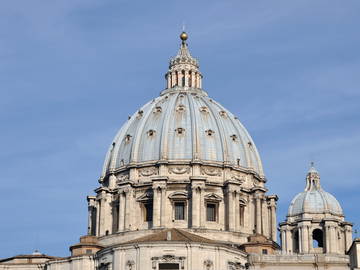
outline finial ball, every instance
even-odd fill
[[[187,40],[188,38],[188,37],[187,33],[183,31],[180,35],[180,39],[183,41]]]

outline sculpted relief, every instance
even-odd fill
[[[189,174],[191,170],[192,169],[188,166],[170,166],[168,169],[169,174]]]
[[[138,173],[139,177],[143,176],[147,177],[149,176],[158,175],[158,168],[154,167],[144,167],[146,168],[142,168],[138,170]]]
[[[222,174],[222,170],[219,168],[210,167],[202,166],[201,169],[201,173],[202,175],[215,176],[221,176]]]

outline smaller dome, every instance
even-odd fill
[[[304,192],[302,192],[295,196],[290,205],[288,212],[288,216],[294,216],[305,213],[314,214],[322,214],[329,213],[334,215],[343,216],[343,211],[338,200],[334,196],[327,192],[323,190],[320,184],[320,178],[319,174],[312,164],[306,178],[307,182],[307,185]]]
[[[306,191],[302,192],[295,196],[290,205],[288,213],[289,216],[293,216],[298,215],[304,213],[318,214],[325,213],[330,213],[336,215],[343,215],[342,209],[339,203],[335,197],[329,193],[321,189],[322,190]]]

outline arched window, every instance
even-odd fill
[[[245,213],[246,201],[242,199],[240,199],[239,210],[239,220],[240,218],[239,223],[241,227],[243,227],[245,222],[244,223],[245,219]]]
[[[182,70],[182,86],[185,86],[185,72],[186,71]]]
[[[316,248],[323,248],[323,231],[320,229],[315,229],[312,233],[313,243],[313,247]]]
[[[299,251],[299,232],[300,231],[297,230],[293,231],[293,251],[296,253],[300,252]]]

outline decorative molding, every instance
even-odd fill
[[[240,183],[241,184],[243,184],[246,180],[246,176],[244,175],[233,172],[232,171],[231,180],[234,180]]]
[[[239,262],[234,262],[228,261],[228,270],[237,270],[246,269],[245,265],[244,265]]]
[[[201,169],[201,173],[202,175],[215,176],[221,176],[222,174],[222,170],[218,168],[202,166]]]
[[[186,257],[180,256],[176,256],[168,254],[169,255],[164,255],[161,257],[153,257],[151,258],[152,262],[152,268],[154,269],[158,269],[159,262],[160,263],[178,263],[180,267],[180,269],[184,269],[185,267],[184,260],[185,262]]]
[[[217,202],[222,201],[222,197],[214,193],[211,193],[204,196],[205,201],[206,200],[209,201],[215,201]]]
[[[168,197],[170,199],[188,199],[188,193],[183,191],[179,191],[171,193]]]
[[[146,192],[142,195],[137,198],[136,201],[141,202],[153,200],[153,193],[150,191],[148,191]]]
[[[135,262],[132,260],[128,260],[126,263],[126,269],[129,270],[135,270]]]
[[[127,173],[123,174],[121,174],[117,175],[117,184],[121,184],[119,183],[124,182],[129,180],[129,174]]]
[[[212,270],[213,268],[213,262],[210,260],[208,259],[204,261],[204,270]]]
[[[138,169],[138,173],[139,177],[144,176],[149,177],[147,176],[158,175],[158,168],[154,167],[145,167],[147,168],[142,168]]]
[[[168,168],[168,172],[171,174],[189,174],[191,170],[190,166],[171,166]]]

